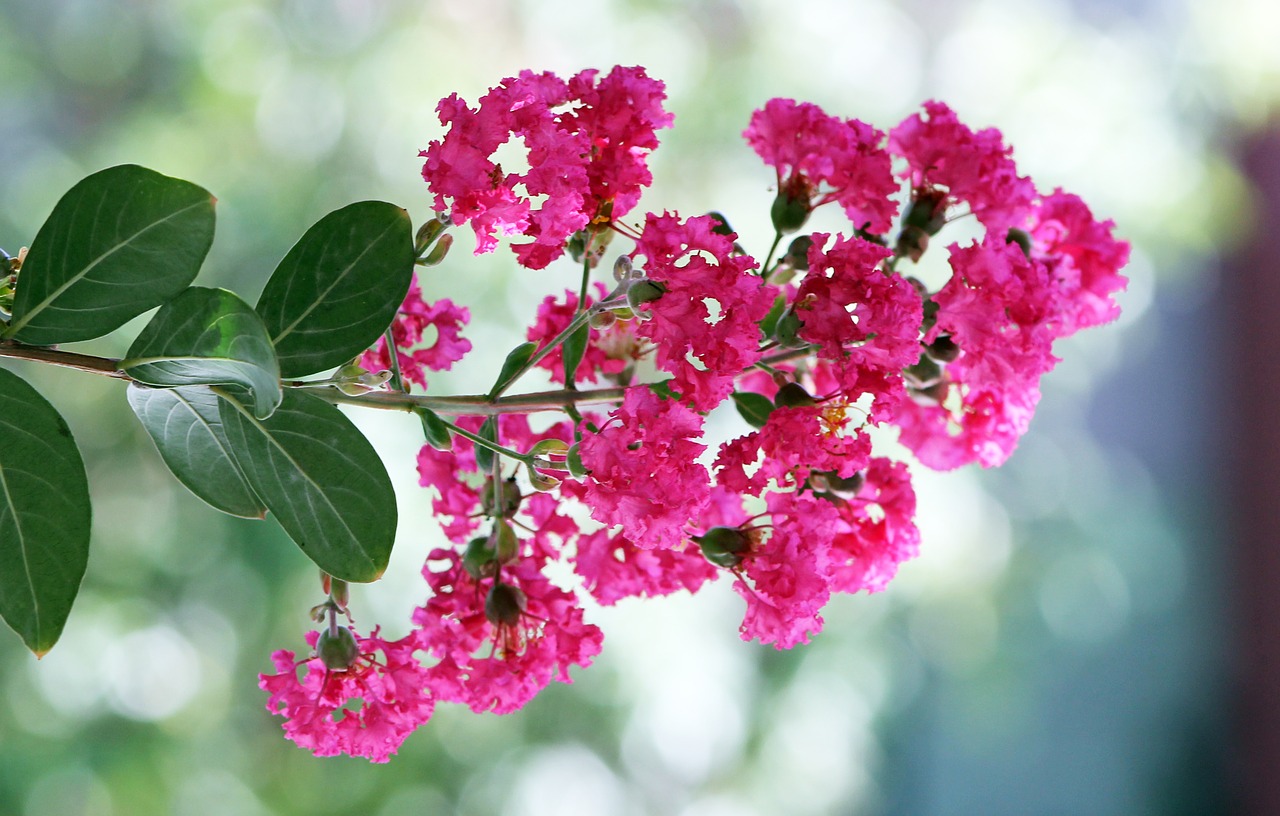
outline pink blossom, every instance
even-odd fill
[[[887,249],[862,239],[837,236],[829,250],[825,248],[828,236],[816,233],[809,254],[809,269],[796,294],[792,309],[801,324],[798,333],[802,340],[819,345],[817,355],[831,365],[845,395],[853,401],[866,392],[875,396],[870,415],[876,421],[891,418],[895,407],[906,397],[901,370],[915,363],[920,356],[919,337],[923,305],[919,292],[903,277],[883,271],[878,264],[890,255]]]
[[[584,432],[580,450],[582,462],[590,474],[584,484],[583,501],[589,506],[593,517],[608,525],[622,524],[633,544],[644,549],[669,549],[678,547],[684,535],[684,526],[701,511],[709,499],[709,474],[696,460],[706,447],[693,440],[701,436],[703,418],[675,400],[659,398],[647,387],[628,388],[622,405],[613,411],[598,432]]]
[[[684,590],[695,592],[706,582],[715,578],[716,570],[697,549],[685,544],[673,549],[644,549],[633,544],[623,531],[611,533],[607,530],[599,530],[593,533],[579,535],[573,561],[575,572],[583,578],[584,586],[599,603],[607,606],[629,597],[660,597]]]
[[[870,453],[870,439],[849,426],[851,421],[844,400],[819,405],[775,408],[761,430],[723,444],[715,463],[718,483],[731,490],[757,495],[772,482],[779,487],[794,487],[803,483],[811,471],[834,471],[845,479],[866,466]],[[747,469],[755,464],[762,453],[764,458],[753,474],[747,475]]]
[[[598,219],[604,224],[627,213],[638,200],[640,189],[651,182],[646,156],[657,144],[655,130],[671,125],[671,116],[662,109],[664,84],[647,76],[642,68],[616,67],[597,83],[595,70],[582,71],[567,83],[551,74],[526,71],[490,90],[473,111],[455,95],[443,100],[438,108],[441,124],[451,126],[443,141],[432,141],[423,153],[423,176],[432,191],[436,210],[449,210],[454,224],[471,222],[477,236],[477,253],[493,251],[497,233],[526,236],[534,240],[513,246],[522,266],[539,270],[563,253],[565,239]],[[491,160],[496,150],[512,136],[520,136],[527,150],[528,170],[523,173],[507,172]]]
[[[920,535],[915,523],[916,499],[909,472],[905,464],[880,457],[871,460],[861,488],[853,498],[835,503],[841,520],[830,551],[832,561],[831,584],[833,591],[853,593],[858,591],[879,592],[894,577],[900,564],[918,555]]]
[[[271,694],[266,709],[285,718],[284,732],[289,739],[320,756],[348,755],[365,757],[376,763],[385,763],[408,735],[432,716],[434,700],[427,690],[428,671],[414,656],[417,647],[411,640],[385,641],[375,634],[357,638],[359,656],[347,671],[328,671],[318,658],[296,662],[293,651],[277,650],[272,657],[277,674],[259,674],[260,687]],[[311,632],[306,639],[314,648],[319,633]],[[298,675],[299,662],[305,664],[302,680]]]
[[[469,322],[469,310],[445,298],[430,304],[424,300],[415,273],[406,297],[391,327],[397,351],[397,360],[402,378],[406,381],[427,388],[426,370],[440,371],[448,370],[471,350],[472,342],[460,336],[461,329]],[[372,348],[362,355],[358,363],[368,371],[382,371],[391,369],[385,337],[379,339]],[[429,346],[418,348],[425,334],[434,327],[436,336]]]
[[[522,707],[553,679],[570,683],[569,666],[588,666],[600,651],[603,636],[597,627],[586,622],[574,596],[551,583],[540,572],[545,559],[528,555],[502,567],[497,577],[478,580],[468,575],[456,550],[435,550],[429,560],[444,564],[442,569],[423,568],[433,593],[426,606],[414,611],[415,632],[412,636],[419,648],[441,659],[431,670],[427,683],[438,699],[463,703],[476,712],[508,713]],[[491,603],[487,612],[486,601],[493,592],[502,593],[508,600],[509,619],[493,616]]]
[[[1011,149],[1004,144],[1002,134],[993,127],[975,132],[959,121],[954,111],[941,102],[928,101],[923,104],[924,111],[910,116],[890,132],[889,150],[907,158],[909,179],[916,194],[944,189],[950,202],[964,202],[990,233],[1002,240],[1010,227],[1019,226],[1030,212],[1036,189],[1028,178],[1018,176]]]
[[[743,640],[757,639],[778,649],[788,649],[800,643],[808,643],[810,635],[821,631],[823,622],[820,612],[830,597],[829,576],[831,567],[830,544],[839,523],[837,512],[831,503],[799,492],[769,493],[767,500],[773,526],[765,539],[754,545],[742,562],[734,588],[747,602],[747,611],[739,632]]]
[[[736,375],[759,359],[760,334],[759,323],[772,305],[778,291],[749,272],[757,265],[751,257],[734,253],[734,237],[713,232],[720,222],[706,215],[682,220],[672,214],[649,215],[633,256],[645,256],[644,271],[649,279],[660,283],[666,291],[656,300],[644,305],[651,310],[651,319],[636,326],[635,333],[656,343],[656,365],[674,375],[670,386],[699,411],[709,410],[729,396]],[[717,304],[714,316],[708,300]]]
[[[819,106],[775,97],[753,113],[744,137],[766,164],[777,169],[779,193],[797,201],[807,202],[810,210],[832,201],[840,203],[855,228],[878,234],[888,232],[898,205],[892,198],[899,188],[891,172],[891,158],[884,148],[884,133],[856,119],[843,120],[825,114]]]
[[[921,463],[936,470],[949,470],[975,461],[985,467],[997,467],[1006,461],[1028,429],[1040,396],[1038,386],[1020,390],[1000,391],[993,388],[966,387],[956,383],[948,383],[943,396],[937,401],[914,404],[895,418],[901,429],[900,441],[915,453]]]

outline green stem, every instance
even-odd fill
[[[497,454],[504,455],[525,464],[531,464],[531,458],[519,452],[483,438],[460,427],[454,423],[442,420],[455,433],[471,441],[478,446],[483,447]],[[500,474],[500,460],[495,458],[494,472],[496,479]]]
[[[394,390],[408,394],[409,390],[403,381],[398,360],[398,350],[395,343],[392,330],[389,325],[384,334],[391,374],[391,384]]]
[[[779,230],[775,230],[775,237],[764,262],[761,267],[761,276],[767,276],[769,272],[769,266],[778,247],[783,237],[783,233]]]
[[[512,413],[529,413],[541,410],[563,410],[566,405],[575,405],[616,402],[622,400],[626,389],[621,387],[574,391],[562,390],[538,392],[502,398],[490,402],[486,395],[450,396],[411,395],[392,392],[374,392],[358,395],[347,395],[333,386],[314,389],[313,394],[335,404],[346,404],[378,409],[413,412],[423,407],[445,416],[488,416]]]
[[[1,340],[0,345],[0,357],[31,360],[120,379],[133,380],[128,374],[118,369],[119,360],[114,358],[104,358],[64,351],[52,347],[30,346],[10,340]]]

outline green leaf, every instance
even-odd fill
[[[18,279],[11,322],[2,336],[30,344],[46,345],[91,339],[110,332],[136,316],[163,303],[188,286],[195,277],[212,243],[215,222],[213,197],[201,187],[134,165],[123,165],[103,170],[80,181],[62,197],[32,242]]]
[[[266,507],[250,487],[232,455],[219,411],[219,399],[210,389],[200,386],[158,389],[130,384],[127,394],[130,406],[156,446],[163,460],[177,479],[199,498],[220,511],[244,518],[265,518]]]
[[[84,465],[67,424],[49,403],[27,383],[9,371],[0,369],[0,614],[36,655],[41,657],[57,642],[78,591],[87,564],[91,519],[90,501]]]
[[[537,344],[533,342],[527,342],[519,345],[509,352],[501,368],[500,373],[493,387],[489,393],[488,398],[492,400],[510,386],[521,373],[537,348]]]
[[[564,340],[562,347],[562,355],[564,366],[565,384],[571,388],[575,380],[576,371],[584,356],[589,338],[590,326],[586,322]]]
[[[358,355],[375,342],[389,326],[409,290],[414,264],[413,234],[409,216],[404,210],[386,202],[366,201],[353,204],[328,214],[310,228],[279,264],[256,305],[276,349],[282,376],[289,378],[303,377],[336,367]]]
[[[446,451],[452,451],[452,435],[449,427],[435,412],[420,406],[416,411],[420,418],[426,440],[435,450]]]
[[[775,300],[773,304],[760,323],[761,336],[765,341],[772,340],[778,321],[786,307],[786,295],[779,295]]]
[[[734,392],[731,396],[739,413],[749,424],[758,429],[764,426],[775,406],[771,400],[759,394],[751,392]]]
[[[476,461],[479,472],[487,474],[492,473],[496,455],[491,449],[477,444],[475,448]],[[497,443],[497,416],[490,416],[484,422],[477,433],[478,436],[488,441]]]
[[[267,420],[258,420],[233,400],[220,399],[220,414],[233,455],[251,487],[303,552],[327,574],[346,581],[367,582],[377,580],[386,568],[395,538],[397,510],[393,488],[380,457],[360,432],[335,406],[295,389],[287,389],[278,410]]]
[[[136,339],[118,366],[136,380],[151,386],[217,385],[236,385],[248,390],[248,401],[257,419],[269,417],[282,398],[277,360],[265,327],[255,311],[235,294],[227,290],[191,287],[161,308]]]

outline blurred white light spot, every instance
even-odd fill
[[[59,767],[41,777],[31,786],[23,813],[27,816],[112,816],[115,812],[109,790],[105,784],[88,768],[81,766]]]
[[[219,14],[206,29],[201,47],[201,62],[205,74],[211,82],[225,90],[236,93],[250,94],[257,93],[265,76],[277,74],[286,62],[284,42],[274,16],[259,7],[239,7]]]
[[[564,745],[540,751],[527,761],[519,770],[505,809],[508,816],[608,816],[625,813],[626,798],[621,783],[596,754],[579,745]]]
[[[259,99],[256,121],[258,133],[266,147],[278,155],[305,162],[318,160],[329,152],[337,143],[341,135],[345,119],[345,105],[341,87],[331,79],[316,73],[295,70],[279,72],[267,83]]]
[[[1129,589],[1124,577],[1113,560],[1101,553],[1075,552],[1063,556],[1050,566],[1043,577],[1039,592],[1039,605],[1045,621],[1054,634],[1064,639],[1080,642],[1097,642],[1114,635],[1123,627],[1130,610]]]
[[[122,715],[139,720],[161,720],[178,712],[197,694],[202,684],[199,666],[199,655],[177,631],[166,625],[158,625],[132,632],[113,641],[103,661],[103,677],[111,706]]]

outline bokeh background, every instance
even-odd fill
[[[363,0],[0,1],[0,245],[13,252],[28,242],[59,196],[88,172],[129,161],[197,182],[218,196],[218,234],[200,282],[232,288],[252,300],[292,242],[324,213],[360,198],[396,201],[421,222],[430,212],[416,151],[441,134],[434,103],[455,90],[469,101],[514,72],[641,64],[666,83],[676,123],[651,161],[656,181],[641,208],[725,212],[753,253],[767,249],[771,175],[739,138],[752,110],[772,96],[794,97],[887,129],[933,96],[949,102],[972,127],[999,126],[1038,185],[1076,191],[1135,244],[1123,319],[1064,344],[1031,432],[1005,469],[919,476],[923,552],[882,595],[838,598],[813,644],[784,653],[737,640],[741,603],[724,582],[701,595],[592,611],[607,637],[599,662],[512,716],[477,716],[447,705],[384,767],[346,758],[316,759],[285,741],[255,682],[275,648],[302,650],[308,608],[321,599],[313,569],[276,526],[220,517],[174,483],[128,411],[119,382],[13,362],[67,417],[88,461],[96,524],[88,575],[61,644],[39,663],[0,631],[0,813],[39,816],[166,814],[425,814],[750,816],[756,814],[1209,814],[1250,812],[1239,765],[1239,632],[1227,514],[1223,361],[1232,341],[1220,260],[1265,230],[1239,147],[1267,129],[1280,86],[1280,12],[1270,0],[817,0],[788,4],[754,0],[470,0],[458,3]],[[465,229],[446,264],[423,277],[428,297],[449,296],[471,308],[474,355],[432,384],[441,394],[481,391],[545,294],[576,283],[571,266],[521,276],[506,252],[473,259]],[[438,535],[412,465],[418,430],[402,418],[354,416],[384,454],[399,491],[403,522],[388,578],[354,594],[356,621],[398,637],[426,590],[417,570]],[[119,355],[141,323],[85,347]]]

